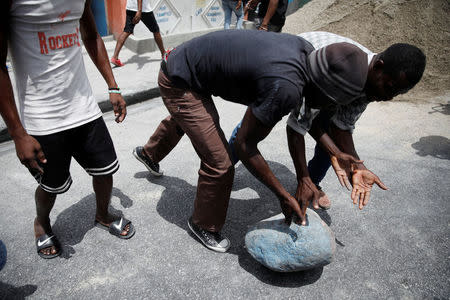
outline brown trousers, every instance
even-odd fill
[[[162,121],[147,143],[146,148],[154,161],[159,163],[177,144],[185,132],[201,160],[193,216],[193,222],[204,229],[215,232],[220,231],[224,225],[234,176],[234,167],[230,158],[228,143],[220,126],[218,113],[211,97],[199,94],[193,91],[175,87],[161,70],[158,78],[158,82],[163,102],[171,115]]]

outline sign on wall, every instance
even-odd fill
[[[224,13],[221,5],[221,1],[217,0],[215,0],[210,3],[210,4],[205,10],[202,16],[206,22],[209,26],[210,27],[218,27],[223,26],[224,18]]]
[[[154,14],[157,22],[159,26],[161,34],[166,35],[171,33],[177,25],[181,19],[181,15],[169,0],[161,0],[157,5],[154,10]]]

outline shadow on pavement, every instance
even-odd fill
[[[255,261],[245,250],[244,239],[247,228],[256,223],[279,213],[280,209],[278,201],[271,191],[250,174],[243,165],[239,164],[236,169],[234,183],[232,191],[238,191],[244,189],[250,189],[257,193],[255,198],[249,199],[239,199],[235,197],[230,200],[224,232],[233,244],[228,253],[238,255],[240,265],[247,271],[263,282],[279,286],[297,287],[312,283],[319,279],[322,273],[323,267],[307,271],[292,273],[280,273],[269,270]],[[194,238],[187,227],[187,221],[193,210],[193,201],[197,188],[181,178],[166,176],[159,178],[152,177],[148,172],[139,172],[135,174],[135,178],[144,178],[153,183],[165,187],[156,208],[158,213],[167,221],[176,225],[188,232]],[[295,191],[296,187],[295,175],[284,165],[274,162],[268,162],[270,167],[288,191]],[[332,218],[324,211],[320,214],[330,224]]]
[[[96,208],[96,200],[94,192],[63,211],[59,214],[52,228],[53,231],[58,238],[62,246],[63,250],[61,257],[68,259],[77,251],[72,247],[82,241],[86,233],[94,227],[94,223]],[[133,201],[119,189],[113,187],[112,196],[118,197],[122,206],[126,208],[133,206]],[[110,206],[108,211],[112,214],[118,216],[123,216],[122,211],[117,210]]]
[[[37,286],[35,285],[26,285],[18,287],[13,286],[2,282],[0,282],[0,299],[25,299],[25,297],[32,295],[37,290]]]
[[[432,111],[428,112],[430,114],[437,113],[441,113],[445,115],[450,115],[450,103],[445,104],[439,103],[438,105],[431,107]]]
[[[418,142],[411,144],[411,147],[417,150],[416,154],[422,157],[429,155],[441,159],[445,159],[450,160],[450,141],[448,138],[441,136],[427,136],[425,137],[421,137]]]
[[[132,64],[136,63],[138,67],[137,69],[139,70],[143,68],[144,65],[151,62],[161,62],[161,58],[149,58],[149,57],[136,54],[127,60],[123,62],[125,63],[123,64]]]

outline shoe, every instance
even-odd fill
[[[55,235],[50,236],[46,234],[43,234],[37,238],[35,242],[38,255],[43,258],[46,259],[51,259],[56,257],[60,255],[62,251],[61,250],[61,246]],[[56,253],[52,254],[44,254],[41,250],[51,247],[55,247],[56,251]]]
[[[111,58],[110,62],[117,67],[121,67],[125,65],[120,61],[120,59]]]
[[[158,177],[163,175],[163,171],[160,171],[159,164],[154,162],[146,155],[142,146],[138,146],[133,150],[133,154],[136,158],[138,160],[145,165],[149,172],[155,176],[159,176]]]
[[[320,208],[324,210],[328,210],[331,206],[331,202],[327,195],[323,192],[321,187],[317,185],[316,185],[319,190],[319,197],[318,204]]]
[[[210,249],[217,252],[225,252],[229,249],[231,244],[228,238],[224,237],[218,232],[211,232],[203,229],[196,225],[192,221],[192,216],[188,221],[188,225],[190,229],[205,246]]]

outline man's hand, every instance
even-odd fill
[[[136,25],[137,24],[140,22],[141,18],[141,11],[137,11],[135,15],[132,20],[132,23]]]
[[[312,202],[315,209],[319,209],[318,201],[319,197],[319,192],[317,188],[314,184],[309,177],[303,177],[298,183],[296,192],[295,197],[301,205],[301,214],[298,214],[302,221],[301,225],[306,225],[306,210],[310,202]],[[289,221],[287,217],[285,213],[286,218],[286,222]]]
[[[331,160],[331,164],[342,187],[346,187],[350,191],[352,187],[349,181],[351,174],[353,170],[353,164],[363,163],[363,161],[358,159],[351,155],[347,154],[343,152],[340,152],[335,155],[331,155],[330,160]]]
[[[237,4],[235,8],[236,10],[240,10],[238,9],[240,8],[242,4],[242,0],[238,0]]]
[[[300,207],[299,201],[295,198],[290,195],[287,196],[289,197],[281,199],[283,198],[279,198],[281,208],[283,213],[285,217],[285,223],[289,225],[291,224],[293,215],[297,215],[298,217],[296,223],[300,223],[301,220],[301,225],[306,225],[306,207],[303,211],[303,208]],[[303,203],[302,206],[304,205]]]
[[[116,116],[115,122],[120,123],[125,119],[127,112],[126,107],[126,103],[121,94],[111,93],[110,94],[110,101],[113,107],[115,118]]]
[[[352,178],[353,190],[352,188],[351,199],[353,200],[353,204],[357,204],[359,200],[359,209],[363,209],[363,206],[367,205],[370,198],[370,194],[373,184],[376,183],[381,189],[386,190],[388,189],[381,181],[377,175],[366,169],[360,170],[358,169],[353,171]]]
[[[22,164],[30,170],[33,174],[38,173],[43,174],[43,170],[39,163],[45,164],[47,161],[43,152],[41,146],[37,140],[31,136],[27,134],[23,135],[23,136],[15,138],[14,140],[16,151],[17,156]]]
[[[244,8],[244,14],[247,14],[248,10],[255,10],[255,9],[257,5],[260,1],[261,0],[250,0],[250,2],[249,0]]]

